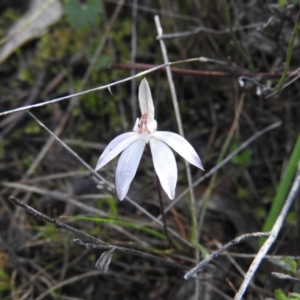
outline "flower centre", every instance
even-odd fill
[[[148,130],[147,125],[148,120],[148,116],[147,114],[143,114],[139,122],[138,127],[138,131],[136,131],[140,134],[146,133],[148,134],[152,133]]]
[[[133,131],[137,133],[140,136],[138,137],[147,143],[148,143],[150,139],[155,132],[157,128],[157,123],[155,119],[153,119],[149,118],[148,114],[143,114],[139,120],[138,117],[134,126]]]

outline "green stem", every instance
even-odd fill
[[[278,83],[275,88],[275,90],[279,90],[282,87],[287,75],[288,70],[289,70],[291,58],[292,57],[293,47],[298,33],[299,27],[299,17],[298,15],[293,31],[292,36],[290,40],[287,52],[284,70],[280,79]]]
[[[265,222],[262,229],[263,232],[267,232],[271,230],[279,214],[285,199],[287,195],[293,180],[294,175],[297,169],[298,162],[300,161],[300,133],[295,145],[292,153],[288,162],[287,166],[280,183],[278,187],[277,192],[272,202],[272,206],[266,221]],[[265,239],[259,239],[259,245],[262,245]]]
[[[164,228],[164,232],[167,239],[171,247],[174,248],[174,244],[173,243],[169,237],[167,227],[166,219],[163,206],[163,203],[161,191],[161,186],[160,181],[157,174],[155,174],[156,178],[156,184],[157,192],[159,200],[160,208],[163,221]]]
[[[133,228],[144,232],[161,239],[164,240],[166,239],[165,234],[163,234],[151,228],[131,222],[120,220],[107,218],[97,217],[74,216],[73,216],[63,216],[64,219],[68,219],[81,220],[90,222],[103,223],[113,224],[121,226]]]

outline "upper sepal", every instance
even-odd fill
[[[154,119],[154,107],[151,92],[149,85],[145,77],[141,82],[139,88],[139,102],[142,115],[147,114],[149,119]]]

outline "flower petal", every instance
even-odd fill
[[[138,128],[139,122],[139,118],[137,118],[133,129],[134,132],[138,132],[139,126]]]
[[[118,136],[111,141],[105,149],[98,161],[95,169],[96,171],[103,167],[105,165],[114,158],[127,147],[139,138],[136,132],[128,132]]]
[[[150,88],[146,79],[145,77],[141,82],[140,86],[139,87],[139,99],[140,107],[142,115],[147,114],[149,118],[150,119],[154,119],[154,107]]]
[[[150,119],[149,121],[148,119],[147,125],[147,129],[152,133],[154,133],[156,131],[157,127],[157,121],[154,119]]]
[[[204,170],[203,166],[199,157],[195,150],[189,142],[181,136],[175,133],[171,132],[160,131],[156,131],[153,135],[154,136],[167,144],[180,155],[184,158],[190,163],[203,170]]]
[[[136,173],[137,169],[139,163],[146,144],[143,140],[139,139],[133,143],[124,150],[119,159],[116,172],[116,186],[119,199],[122,200],[126,197],[128,191],[131,183]]]
[[[170,148],[163,142],[153,136],[150,140],[150,144],[154,166],[156,173],[159,178],[162,187],[171,200],[173,200],[175,196],[175,191],[177,180],[177,167],[174,155]]]

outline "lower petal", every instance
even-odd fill
[[[116,186],[119,199],[122,200],[126,197],[131,183],[136,173],[137,169],[139,163],[145,147],[145,142],[139,139],[134,142],[125,149],[122,153],[119,159],[116,172]]]
[[[190,163],[203,170],[204,170],[202,163],[199,156],[198,155],[192,146],[186,139],[179,135],[175,133],[171,132],[160,131],[156,131],[154,134],[155,137],[163,141],[167,144],[175,151],[184,158]]]
[[[171,149],[163,142],[153,137],[149,140],[150,144],[152,155],[154,166],[156,173],[159,178],[162,187],[170,199],[173,200],[175,196],[175,191],[177,180],[177,167],[174,155]]]
[[[138,139],[138,135],[134,132],[128,132],[120,135],[113,139],[108,145],[100,157],[97,163],[95,170],[97,171],[105,165],[114,158],[132,143]]]

